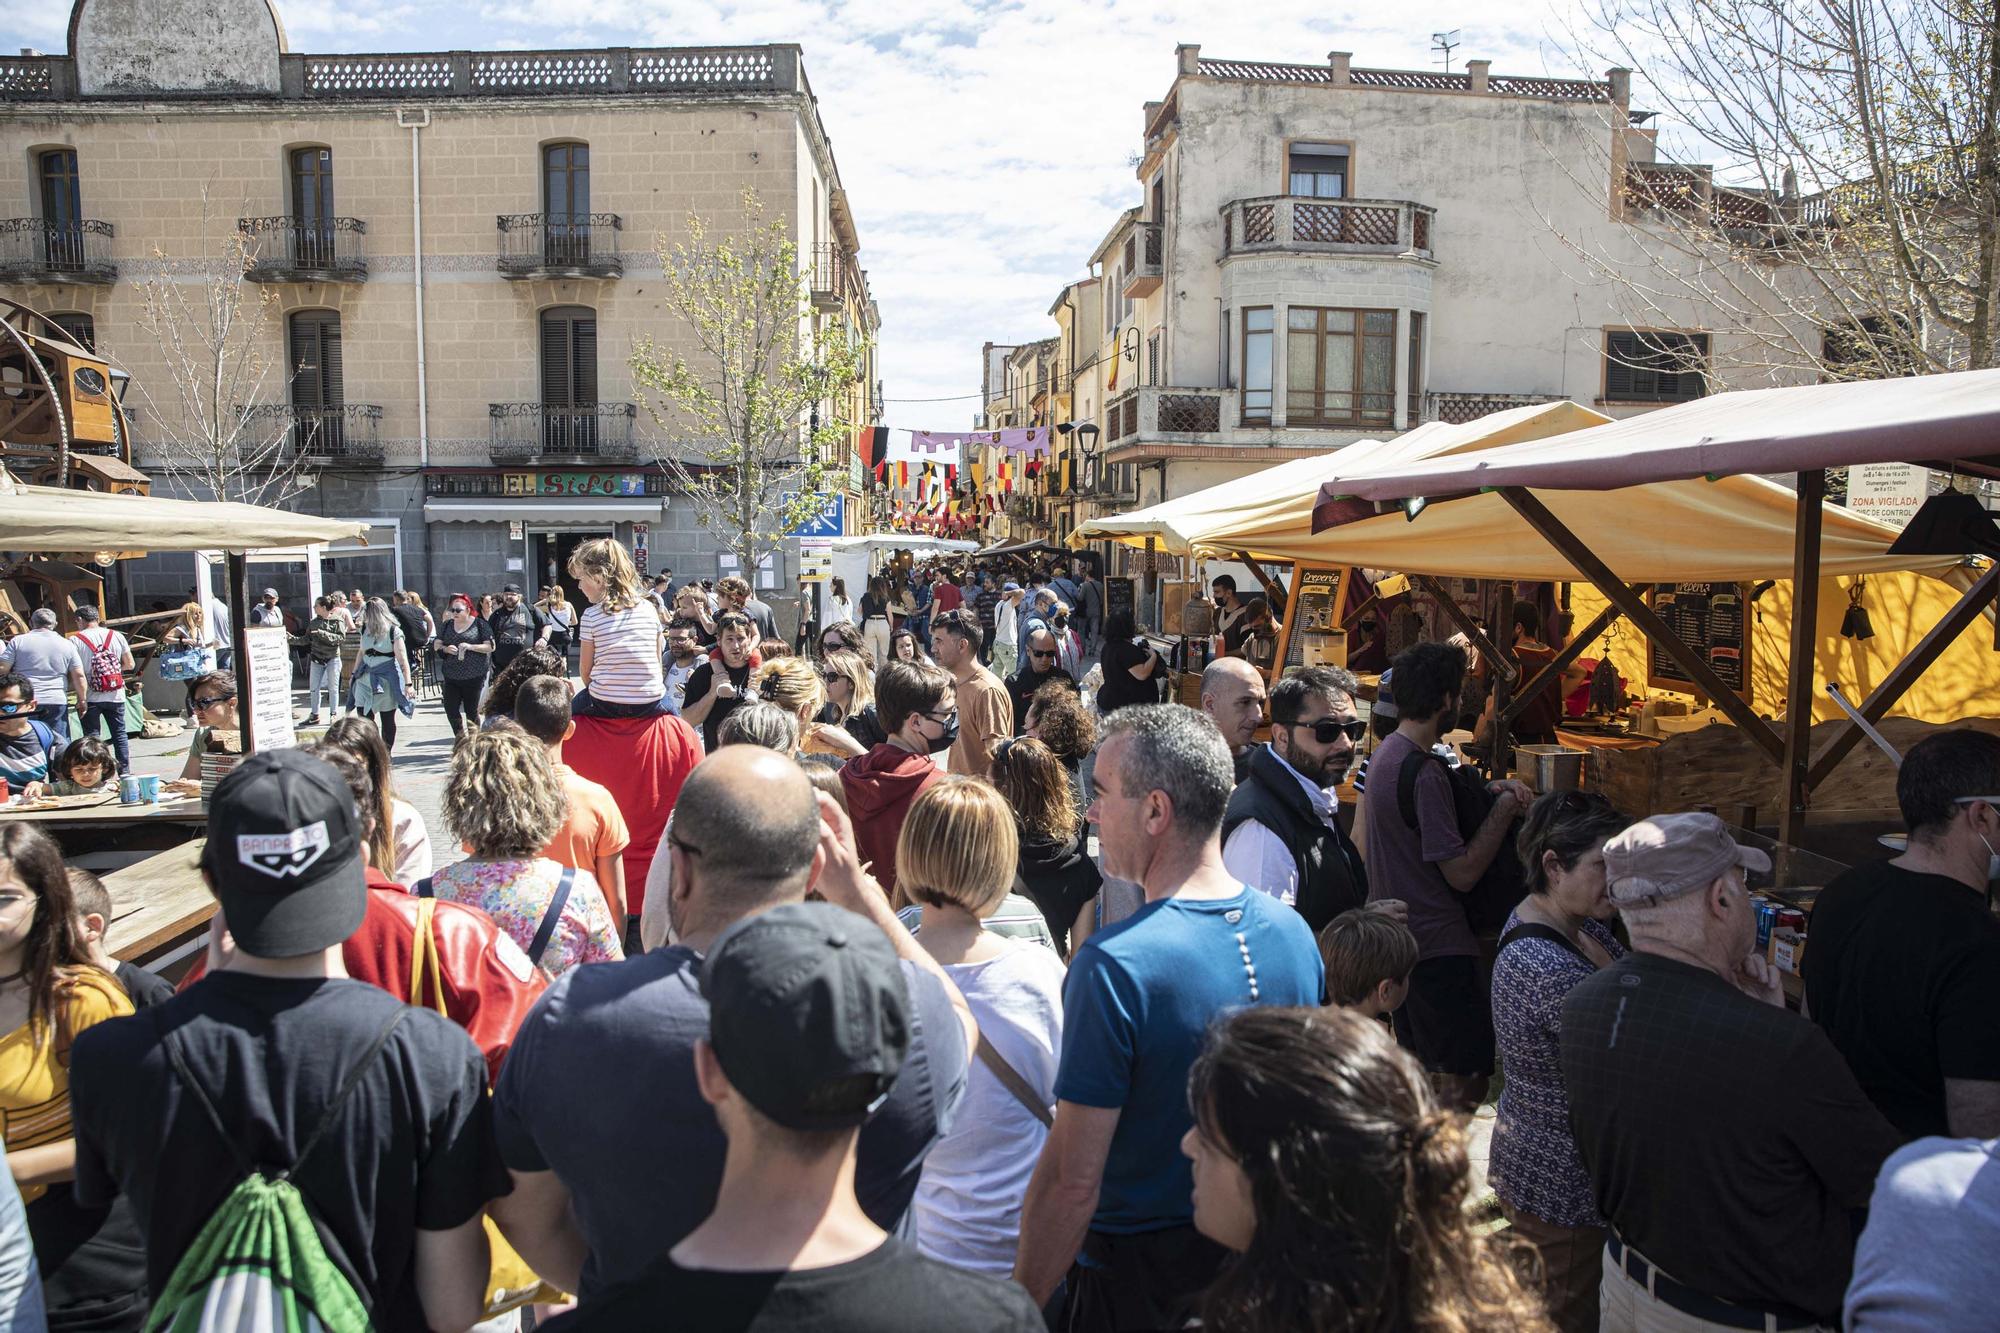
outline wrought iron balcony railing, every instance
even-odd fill
[[[537,403],[490,403],[491,454],[496,463],[523,461],[549,457],[630,461],[635,455],[634,428],[637,404],[623,402],[579,405],[556,405]]]
[[[252,281],[365,281],[368,270],[362,239],[366,231],[365,221],[354,218],[305,218],[280,216],[238,219],[238,230],[245,236],[248,248],[246,274]]]
[[[286,403],[263,403],[244,409],[244,417],[252,430],[285,430],[288,459],[325,463],[358,462],[380,462],[385,455],[379,435],[382,407],[370,404],[342,404],[330,406],[309,406]]]
[[[558,212],[498,216],[498,267],[503,275],[513,278],[580,277],[612,278],[622,275],[623,259],[618,247],[623,218],[613,213],[567,214]]]
[[[112,223],[95,220],[54,222],[38,218],[0,219],[0,280],[19,282],[108,283],[115,280],[117,269],[111,255]]]

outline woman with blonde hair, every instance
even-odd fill
[[[543,744],[509,721],[466,736],[453,755],[442,812],[451,836],[470,850],[470,858],[445,867],[415,888],[418,894],[466,904],[486,912],[551,980],[581,963],[623,959],[622,934],[594,877],[588,871],[568,868],[541,854],[568,817],[568,797]]]
[[[548,645],[557,652],[566,656],[577,622],[576,608],[567,602],[564,590],[559,583],[553,583],[545,590],[537,605],[549,622],[552,629]]]
[[[1195,1119],[1181,1146],[1193,1163],[1194,1228],[1232,1253],[1204,1297],[1199,1324],[1210,1333],[1291,1333],[1295,1330],[1550,1330],[1550,1321],[1464,1203],[1472,1179],[1463,1119],[1438,1105],[1423,1069],[1372,1019],[1338,1006],[1323,1008],[1249,1007],[1215,1023],[1190,1074],[1188,1096]]]
[[[1016,854],[1014,818],[998,793],[983,780],[953,774],[928,787],[910,806],[897,843],[898,890],[922,906],[918,941],[949,974],[979,1022],[980,1048],[951,1128],[931,1147],[912,1207],[914,1239],[926,1254],[957,1266],[1005,1277],[1013,1271],[1024,1196],[1048,1133],[1062,1030],[1063,965],[1051,950],[994,932],[991,921],[1009,900]]]
[[[828,700],[835,711],[834,719],[866,750],[886,741],[887,735],[876,715],[874,696],[875,672],[861,654],[845,651],[833,651],[825,654],[822,660],[821,673]]]
[[[800,753],[851,757],[865,753],[866,749],[841,724],[820,721],[828,693],[819,668],[808,659],[793,656],[765,662],[752,676],[752,684],[758,698],[775,705],[793,715],[797,721]]]
[[[404,632],[382,597],[368,597],[364,604],[360,636],[360,654],[348,692],[348,710],[373,718],[388,749],[393,752],[397,731],[397,714],[414,714],[412,670]]]
[[[621,542],[606,538],[585,542],[572,553],[567,568],[590,604],[581,617],[579,675],[584,685],[572,702],[573,716],[638,717],[668,711],[664,673],[665,626],[652,605],[642,597],[636,567]]]
[[[1087,848],[1088,827],[1073,802],[1073,790],[1065,767],[1043,742],[1031,738],[1004,739],[996,748],[990,769],[993,783],[1013,813],[1018,841],[1017,890],[1040,910],[1058,950],[1065,958],[1071,954],[1070,934],[1088,913],[1101,884],[1101,875]]]

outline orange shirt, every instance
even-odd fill
[[[621,811],[607,788],[578,774],[565,764],[557,763],[554,768],[564,784],[569,800],[569,813],[566,821],[541,854],[566,867],[595,872],[602,858],[622,853],[632,839]]]

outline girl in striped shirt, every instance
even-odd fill
[[[663,670],[664,627],[656,608],[641,595],[635,565],[621,542],[607,538],[585,542],[573,552],[567,566],[589,604],[580,617],[580,673],[584,686],[572,703],[573,716],[633,717],[668,711]]]

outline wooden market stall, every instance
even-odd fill
[[[1965,591],[1934,625],[1906,627],[1916,638],[1860,705],[1863,716],[1878,721],[1985,614],[2000,588],[2000,566],[1965,567],[1965,556],[1997,553],[1991,525],[1956,536],[1930,524],[1924,539],[1893,542],[1872,554],[1862,551],[1875,524],[1823,503],[1827,468],[1875,462],[1910,462],[1986,475],[2000,475],[2000,370],[1726,393],[1563,437],[1444,458],[1364,465],[1323,486],[1314,529],[1339,541],[1357,501],[1394,505],[1448,530],[1464,528],[1463,511],[1500,505],[1541,539],[1543,549],[1584,578],[1738,726],[1744,739],[1778,768],[1783,796],[1780,841],[1798,843],[1813,795],[1862,736],[1858,725],[1842,726],[1815,749],[1812,726],[1821,685],[1822,579],[1830,574],[1900,569],[1936,572],[1941,560]],[[1789,548],[1784,570],[1670,573],[1673,581],[1729,582],[1789,576],[1792,595],[1783,718],[1768,722],[1688,639],[1687,626],[1671,624],[1635,584],[1663,581],[1620,544],[1632,516],[1674,496],[1684,507],[1682,541],[1711,544],[1721,565],[1737,551],[1710,519],[1718,497],[1756,484],[1792,497],[1767,515],[1758,545],[1767,564],[1774,545]],[[1794,487],[1778,488],[1752,473],[1792,473]]]

